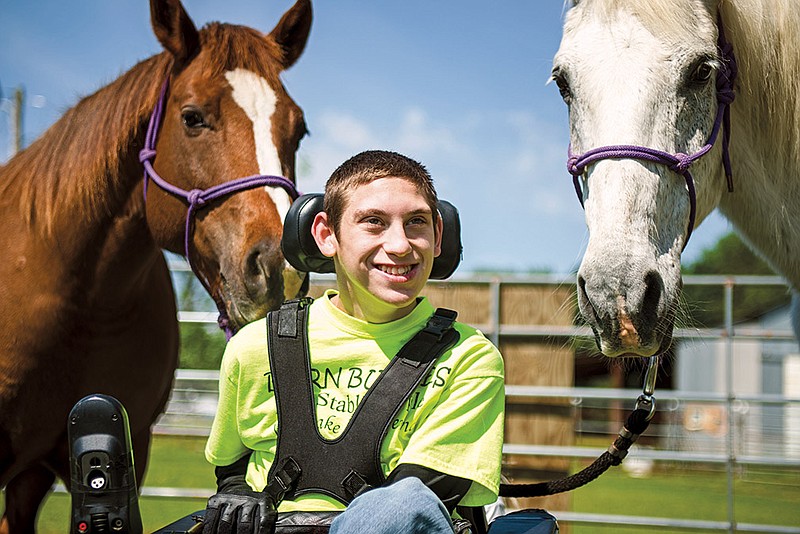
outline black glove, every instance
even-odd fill
[[[204,521],[203,534],[274,534],[277,517],[277,511],[271,497],[267,493],[248,491],[239,491],[235,493],[217,493],[209,498]]]

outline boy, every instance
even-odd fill
[[[380,445],[380,465],[384,481],[379,487],[360,492],[350,503],[327,492],[307,492],[278,503],[269,494],[270,470],[275,459],[278,440],[277,408],[270,373],[266,319],[245,326],[227,345],[221,369],[219,406],[206,449],[206,458],[217,467],[218,493],[209,500],[205,532],[271,532],[275,511],[345,510],[332,523],[330,532],[453,533],[451,517],[456,505],[483,506],[497,499],[503,438],[504,394],[503,360],[496,348],[477,330],[457,322],[453,324],[459,340],[438,357],[432,370],[403,406]],[[420,293],[429,277],[435,256],[439,255],[443,229],[431,177],[422,165],[398,153],[370,150],[352,157],[335,171],[326,184],[323,210],[315,218],[311,231],[321,252],[334,260],[337,287],[308,306],[308,348],[317,433],[328,441],[342,438],[360,401],[404,344],[423,328],[435,309]]]

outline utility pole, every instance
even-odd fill
[[[23,146],[23,122],[24,96],[24,88],[21,86],[15,89],[14,96],[11,105],[11,122],[12,156],[22,150]]]

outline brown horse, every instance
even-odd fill
[[[284,211],[290,204],[297,146],[306,131],[302,112],[286,93],[278,75],[296,61],[305,47],[312,18],[310,0],[298,0],[268,36],[244,27],[213,23],[198,31],[178,0],[151,0],[151,24],[165,51],[138,64],[114,82],[79,102],[39,139],[0,169],[0,248],[6,255],[0,266],[0,308],[5,326],[0,333],[0,486],[6,489],[6,512],[0,524],[0,533],[34,532],[37,509],[57,476],[69,483],[65,419],[74,403],[89,393],[107,393],[121,400],[129,413],[138,481],[142,479],[147,461],[151,426],[164,407],[177,363],[178,331],[174,294],[161,248],[190,256],[192,266],[226,316],[231,330],[262,316],[285,298],[301,293],[302,276],[287,268],[279,247]],[[187,226],[187,200],[150,183],[144,195],[140,151],[144,146],[148,119],[166,79],[170,80],[157,141],[143,156],[153,163],[153,172],[190,196],[193,214]],[[251,175],[282,175],[289,186],[269,188],[256,180],[257,187],[222,197],[198,194],[220,184]]]

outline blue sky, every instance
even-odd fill
[[[460,274],[480,269],[516,271],[542,270],[565,274],[577,268],[588,236],[581,211],[564,166],[568,141],[567,112],[554,85],[546,83],[561,36],[563,8],[561,0],[531,1],[527,0],[435,2],[428,0],[381,1],[355,0],[316,0],[310,39],[303,57],[283,77],[288,91],[304,110],[311,134],[300,146],[298,187],[304,192],[321,191],[326,178],[337,165],[360,150],[375,148],[397,150],[423,162],[431,171],[441,197],[453,202],[460,209],[465,252]],[[27,95],[24,129],[26,143],[32,141],[79,99],[116,78],[138,61],[161,51],[150,27],[148,1],[82,0],[78,2],[0,0],[0,84],[4,98],[0,112],[0,163],[9,159],[9,99],[16,87],[24,86]],[[293,2],[289,0],[183,0],[197,27],[214,20],[244,24],[268,32]],[[720,216],[714,215],[695,232],[683,258],[690,262],[730,228]]]

